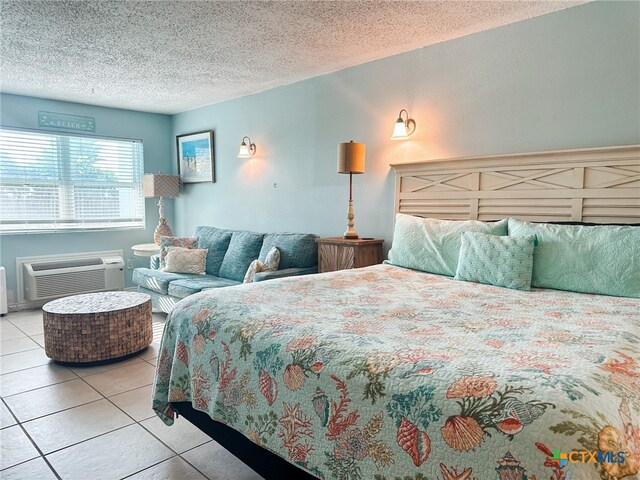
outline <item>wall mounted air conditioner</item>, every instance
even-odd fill
[[[75,258],[67,255],[58,259],[50,259],[43,261],[28,261],[23,263],[24,299],[31,301],[51,299],[81,293],[123,289],[125,284],[124,269],[124,262],[122,256],[97,256],[93,257],[85,256]]]

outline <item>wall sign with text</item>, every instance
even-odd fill
[[[38,113],[38,123],[40,127],[59,128],[65,129],[86,131],[91,132],[95,132],[95,118],[91,117],[71,115],[40,111]]]

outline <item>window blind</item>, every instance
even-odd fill
[[[0,129],[0,233],[77,230],[142,228],[144,224],[144,199],[141,193],[143,172],[143,146],[140,140],[115,139],[12,129],[4,127]]]

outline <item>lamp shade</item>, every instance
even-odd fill
[[[257,149],[255,144],[251,142],[251,140],[248,136],[244,136],[242,141],[237,158],[249,158],[255,154]]]
[[[143,177],[143,196],[146,198],[161,197],[170,198],[179,196],[180,177],[176,175],[154,174],[145,174]]]
[[[344,174],[361,174],[365,173],[365,144],[351,141],[347,143],[340,143],[338,146],[338,151],[337,172]]]
[[[249,148],[247,144],[243,142],[240,146],[239,153],[238,152],[237,158],[247,158],[251,157],[251,152],[250,154]]]
[[[398,118],[394,126],[393,133],[390,140],[405,140],[409,138],[409,135],[407,130],[407,126],[405,122],[402,118]]]

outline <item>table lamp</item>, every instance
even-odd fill
[[[359,237],[354,227],[354,214],[352,194],[352,174],[365,174],[365,144],[361,143],[356,143],[351,141],[347,143],[340,143],[338,146],[338,151],[337,172],[343,174],[349,174],[349,197],[347,219],[348,217],[348,227],[343,236],[346,239],[358,239]]]
[[[160,246],[160,236],[173,236],[172,232],[164,216],[164,211],[163,198],[173,198],[179,196],[180,177],[176,175],[167,175],[161,174],[145,174],[143,178],[143,196],[146,198],[154,198],[159,197],[158,208],[159,206],[159,222],[154,232],[154,242]]]

